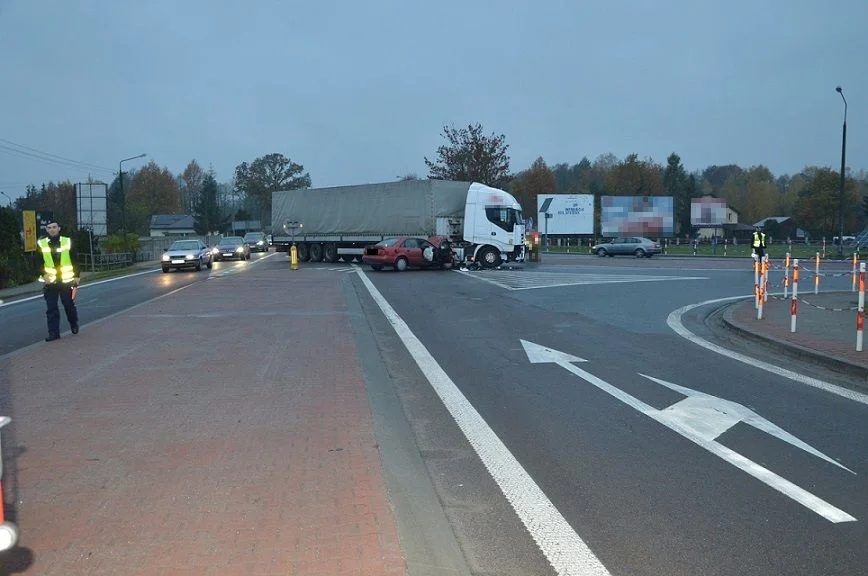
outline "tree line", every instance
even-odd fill
[[[536,216],[538,194],[567,193],[593,194],[597,199],[604,195],[645,196],[674,196],[676,233],[690,236],[690,200],[710,194],[723,199],[738,212],[740,222],[749,224],[770,216],[789,216],[813,236],[837,235],[839,173],[831,167],[807,166],[797,174],[774,175],[765,165],[742,167],[733,164],[709,166],[702,170],[687,171],[678,153],[669,154],[664,164],[632,153],[621,160],[610,153],[572,163],[549,164],[541,157],[520,172],[511,172],[509,147],[503,134],[489,133],[478,123],[458,128],[444,125],[441,135],[444,140],[432,159],[424,157],[429,179],[475,181],[510,191],[520,202],[527,216]],[[219,183],[212,167],[205,171],[194,158],[179,175],[153,161],[140,168],[123,173],[123,193],[118,176],[107,188],[107,222],[110,235],[121,231],[123,199],[126,195],[126,222],[129,233],[147,235],[152,214],[193,214],[197,234],[229,231],[231,220],[260,220],[267,230],[270,223],[272,191],[312,187],[312,180],[303,165],[280,153],[271,153],[238,165],[229,181]],[[66,231],[77,228],[75,184],[69,181],[27,187],[25,196],[14,203],[20,219],[21,210],[52,210]],[[863,170],[846,174],[844,199],[845,229],[849,234],[862,230],[868,222],[868,177]],[[398,179],[417,179],[416,174],[406,174]]]

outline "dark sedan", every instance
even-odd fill
[[[244,242],[243,238],[236,236],[229,236],[221,239],[213,250],[213,256],[216,261],[228,260],[229,259],[250,260],[250,248],[248,244]]]

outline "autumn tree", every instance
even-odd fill
[[[38,188],[32,185],[27,187],[24,198],[16,204],[22,210],[50,211],[61,226],[64,233],[72,233],[77,227],[77,210],[76,189],[73,183],[67,180],[56,183],[52,181],[47,184],[43,184]]]
[[[800,226],[812,233],[826,237],[838,236],[839,193],[840,179],[839,173],[830,168],[809,167],[803,171],[806,181],[805,186],[800,192],[794,207],[793,214]],[[845,232],[856,230],[864,221],[859,213],[860,199],[857,190],[857,186],[851,177],[845,181],[844,200]]]
[[[674,211],[674,217],[676,228],[676,233],[684,233],[691,229],[691,208],[692,196],[687,184],[688,177],[682,164],[680,156],[673,152],[667,157],[667,165],[663,173],[663,184],[666,195],[673,197]]]
[[[553,194],[558,192],[557,181],[554,173],[548,166],[542,157],[538,157],[528,170],[516,175],[513,185],[513,190],[521,205],[524,213],[529,216],[536,214],[538,205],[537,197],[541,194]]]
[[[199,195],[202,189],[205,172],[194,158],[189,163],[181,175],[181,179],[183,183],[181,189],[181,205],[185,214],[191,214],[199,202]]]
[[[170,170],[165,167],[161,168],[153,160],[137,171],[131,180],[126,196],[127,227],[129,231],[141,234],[146,234],[150,226],[151,216],[155,214],[181,214],[180,190],[177,180]]]
[[[293,162],[283,154],[277,153],[272,153],[256,159],[251,163],[244,162],[235,168],[235,186],[245,196],[254,201],[261,212],[260,218],[264,226],[271,223],[271,214],[272,194],[277,191],[307,188],[311,186],[311,179],[308,173],[304,172],[304,166]]]
[[[747,217],[751,223],[768,217],[781,215],[774,213],[777,206],[777,199],[779,194],[775,178],[767,167],[761,165],[752,167],[745,173],[745,208]]]
[[[607,190],[611,195],[634,196],[664,196],[663,173],[662,168],[650,159],[640,161],[637,154],[632,154],[609,170],[606,179]]]
[[[505,188],[511,179],[510,170],[510,160],[504,134],[498,135],[493,133],[489,136],[484,136],[481,124],[477,123],[460,129],[444,126],[442,135],[448,142],[437,149],[437,158],[433,161],[425,157],[424,161],[429,170],[429,179],[476,182],[499,188]]]
[[[194,229],[197,234],[204,235],[214,232],[223,232],[228,228],[229,217],[224,216],[219,201],[219,188],[213,169],[203,175],[197,201],[193,211],[194,217]]]

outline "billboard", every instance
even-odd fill
[[[691,226],[708,227],[720,226],[727,222],[727,204],[725,200],[711,197],[705,197],[691,200]]]
[[[537,196],[538,230],[542,233],[571,235],[584,234],[593,234],[594,228],[594,196],[589,194],[541,194]],[[546,221],[545,212],[550,215]]]
[[[37,250],[38,233],[36,212],[31,210],[23,210],[23,217],[24,241],[24,248],[25,252],[33,252]]]
[[[107,212],[106,207],[107,185],[103,183],[78,183],[76,187],[76,191],[79,229],[90,229],[94,236],[107,236]]]
[[[619,236],[626,235],[649,236],[670,236],[674,234],[674,198],[670,196],[601,196],[601,231],[604,236]]]

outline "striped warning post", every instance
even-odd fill
[[[791,305],[791,332],[796,333],[796,322],[798,302],[797,295],[798,291],[799,269],[799,260],[794,258],[793,269],[793,285]]]
[[[856,351],[862,351],[863,347],[863,335],[864,313],[864,302],[865,280],[865,262],[859,264],[859,292],[858,301],[857,322]]]

